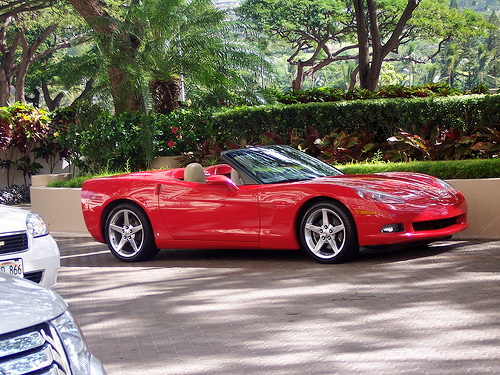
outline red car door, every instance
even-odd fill
[[[259,212],[257,195],[250,186],[244,186],[234,191],[223,185],[216,185],[197,183],[184,183],[169,185],[163,183],[159,195],[159,206],[164,223],[175,240],[211,241],[250,242],[258,243],[260,228]]]

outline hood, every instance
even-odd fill
[[[365,175],[343,175],[326,177],[319,179],[323,184],[333,184],[348,187],[353,189],[360,188],[373,190],[403,198],[407,202],[414,202],[422,200],[438,200],[443,201],[450,200],[454,200],[459,193],[453,188],[442,181],[434,177],[422,174],[403,172],[395,173],[384,173]]]
[[[29,212],[19,208],[4,205],[0,203],[0,233],[5,233],[22,231],[26,231],[26,217]]]
[[[57,317],[66,311],[67,305],[62,298],[53,291],[21,278],[0,273],[0,334],[11,332],[38,324],[53,319]]]

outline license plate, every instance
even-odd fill
[[[8,260],[0,261],[0,271],[3,272],[13,275],[17,276],[24,277],[24,274],[23,263],[22,259],[14,259],[12,260]]]

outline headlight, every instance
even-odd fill
[[[56,329],[64,346],[67,355],[72,369],[72,374],[77,375],[85,375],[89,374],[90,368],[90,359],[91,355],[84,338],[72,315],[68,311],[50,322]]]
[[[401,204],[405,203],[405,200],[399,197],[392,195],[373,190],[367,189],[355,189],[356,193],[362,198],[371,201],[379,203],[392,204]]]
[[[43,219],[37,214],[30,212],[29,212],[26,219],[26,225],[28,230],[33,236],[34,237],[38,237],[46,235],[49,233],[48,230],[47,226]]]
[[[458,191],[452,186],[452,185],[441,179],[436,179],[437,182],[444,188],[448,191],[455,193]]]

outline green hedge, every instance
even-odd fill
[[[444,179],[467,179],[490,178],[500,178],[500,159],[475,159],[471,160],[449,161],[442,161],[428,162],[420,161],[393,163],[367,163],[339,165],[335,166],[347,174],[367,174],[383,172],[405,171],[422,173],[432,175]]]
[[[215,112],[192,109],[181,109],[168,115],[146,114],[125,114],[118,117],[108,113],[87,111],[74,113],[70,116],[65,115],[66,126],[58,132],[58,139],[63,147],[72,150],[72,160],[83,172],[96,173],[105,171],[146,169],[154,157],[193,152],[193,160],[203,161],[216,159],[217,153],[231,144],[242,146],[249,144],[263,144],[262,135],[269,132],[282,136],[284,143],[313,143],[315,139],[327,136],[336,128],[348,133],[363,132],[374,134],[374,143],[382,143],[401,130],[426,138],[426,134],[419,134],[419,129],[460,129],[467,138],[470,131],[480,125],[493,129],[500,129],[500,95],[469,95],[465,96],[419,98],[411,99],[382,99],[284,105],[272,105],[227,109]],[[315,131],[304,136],[305,128]],[[292,131],[296,139],[291,141]],[[480,155],[468,155],[476,158]]]
[[[315,103],[250,107],[227,110],[214,116],[214,129],[224,129],[232,138],[250,140],[258,138],[259,134],[271,131],[285,137],[291,129],[301,130],[308,126],[314,127],[322,134],[328,134],[334,129],[341,129],[348,132],[357,131],[378,132],[380,139],[389,137],[399,130],[406,130],[423,127],[429,124],[433,126],[443,126],[465,130],[472,129],[480,125],[492,128],[500,129],[500,95],[470,95],[464,96],[439,98],[393,99],[382,99],[321,103]]]

